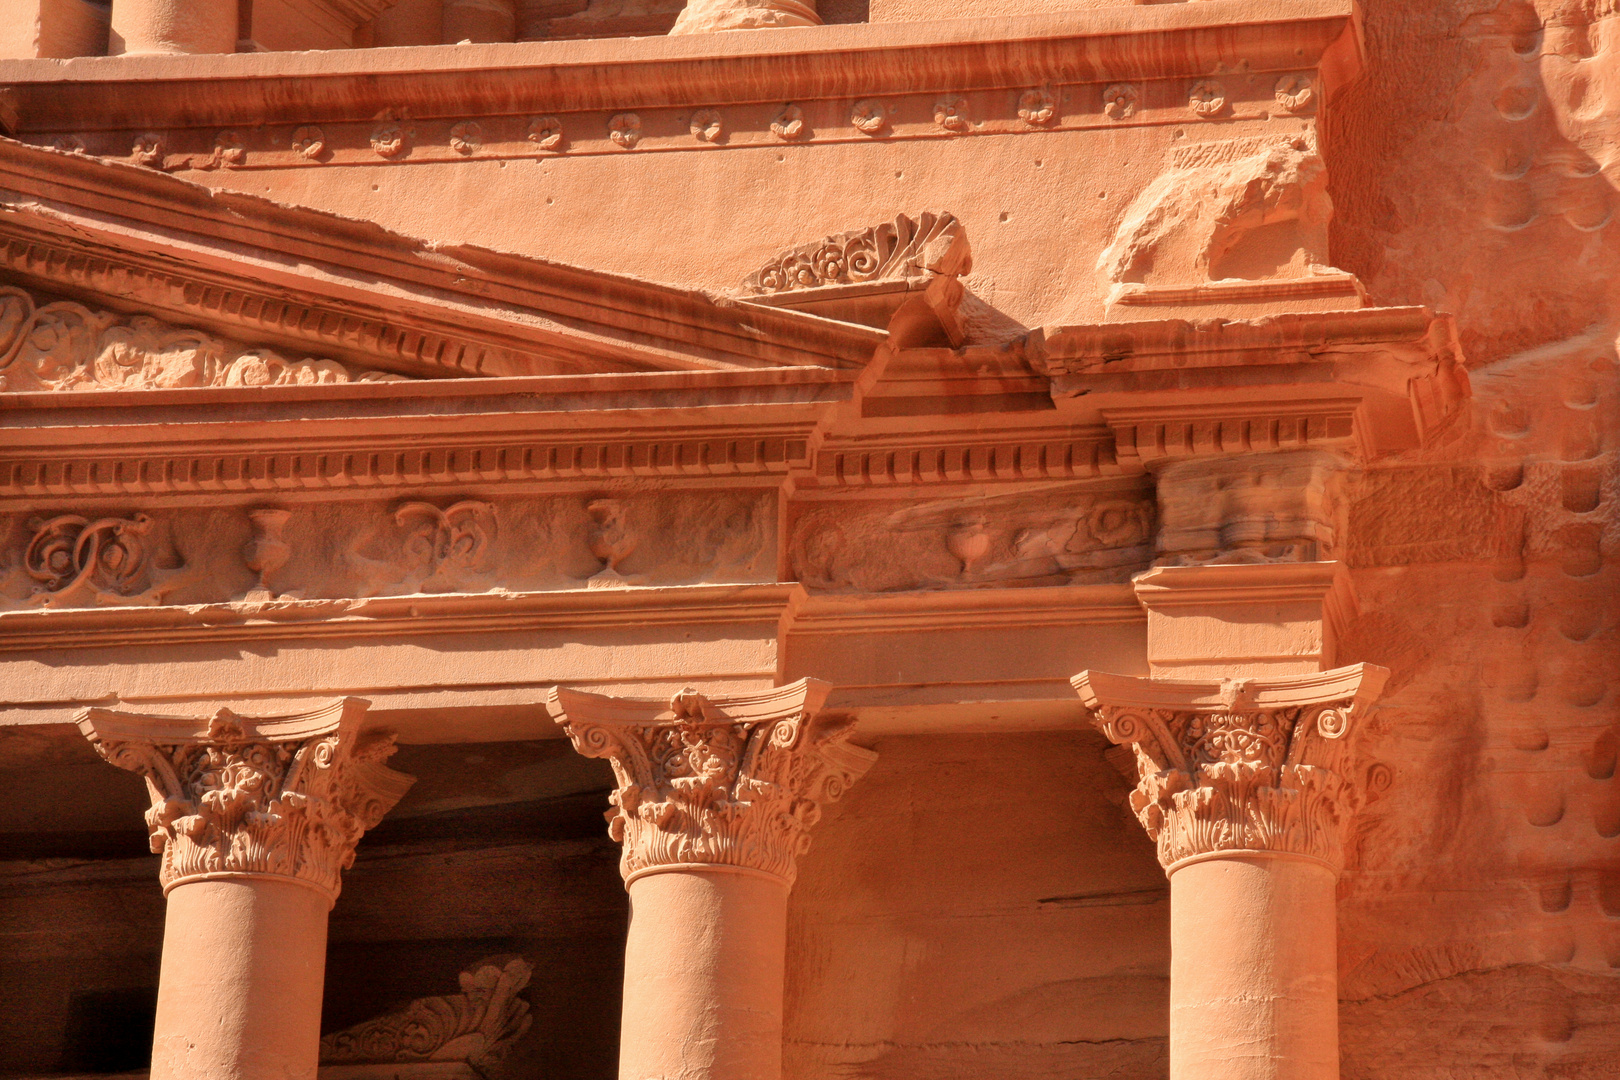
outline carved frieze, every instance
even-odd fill
[[[1130,797],[1131,808],[1157,845],[1160,862],[1169,872],[1188,860],[1228,853],[1279,852],[1315,859],[1337,872],[1342,866],[1346,826],[1361,799],[1346,748],[1346,738],[1376,700],[1388,674],[1383,668],[1362,664],[1312,675],[1283,678],[1185,682],[1083,672],[1072,680],[1096,727],[1114,743],[1134,749],[1138,782]]]
[[[33,296],[20,289],[0,287],[0,391],[154,389],[206,386],[265,386],[393,380],[401,376],[357,369],[329,360],[289,360],[268,349],[250,347],[143,316],[124,317],[64,300],[37,306]]]
[[[1132,572],[1146,568],[1152,556],[1154,509],[1146,492],[1139,488],[1106,491],[1069,487],[1039,493],[912,502],[865,502],[815,506],[799,513],[791,532],[790,555],[795,578],[813,589],[866,592],[995,586],[1085,584],[1125,581]]]
[[[744,280],[741,286],[746,293],[764,294],[880,280],[921,278],[938,269],[955,250],[965,250],[967,240],[959,222],[950,213],[921,213],[916,219],[903,215],[879,225],[831,236],[786,250]],[[966,272],[966,266],[952,272]]]
[[[1266,453],[1219,456],[1173,462],[1157,470],[1159,525],[1155,565],[1323,561],[1337,558],[1345,530],[1346,504],[1341,492],[1348,463],[1333,454],[1308,450],[1276,450]]]
[[[425,1062],[465,1062],[481,1071],[499,1064],[532,1024],[529,1002],[517,996],[529,983],[533,966],[521,957],[493,957],[471,965],[459,974],[460,993],[416,999],[399,1010],[324,1036],[319,1047],[322,1065]]]
[[[876,762],[876,754],[847,742],[852,728],[818,713],[831,687],[813,679],[757,694],[713,699],[687,688],[667,704],[612,698],[558,688],[552,691],[546,704],[582,755],[608,759],[618,780],[608,815],[611,836],[622,844],[621,870],[627,884],[640,875],[664,870],[718,866],[747,869],[793,883],[797,857],[809,849],[809,832],[820,817],[823,804],[837,799]]]
[[[392,737],[362,734],[360,727],[368,702],[350,698],[304,714],[251,718],[222,709],[206,720],[147,715],[92,708],[79,715],[79,726],[105,760],[145,777],[152,805],[146,814],[152,852],[162,855],[160,879],[166,891],[185,882],[238,875],[274,875],[302,882],[335,899],[341,887],[341,871],[352,865],[356,842],[400,800],[414,780],[381,764],[393,751]]]
[[[131,510],[43,518],[0,515],[0,608],[37,606],[66,608],[243,601],[250,603],[408,595],[770,581],[775,577],[775,497],[770,493],[743,491],[568,495],[522,499],[443,498],[240,507]]]

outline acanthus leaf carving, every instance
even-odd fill
[[[529,1003],[517,995],[529,984],[533,966],[522,957],[492,957],[474,963],[459,974],[460,994],[418,998],[398,1010],[327,1035],[321,1039],[320,1060],[322,1064],[437,1062],[466,1062],[481,1071],[499,1063],[533,1023]]]
[[[152,852],[161,855],[160,879],[166,891],[188,881],[237,875],[272,875],[299,881],[335,899],[360,837],[382,819],[415,780],[381,764],[393,751],[393,737],[362,735],[360,725],[368,703],[349,697],[312,713],[251,719],[222,708],[205,721],[92,708],[79,715],[79,726],[103,759],[145,777],[152,806],[145,814]]]
[[[1133,748],[1138,781],[1130,797],[1131,808],[1156,845],[1166,872],[1189,860],[1223,853],[1280,852],[1317,860],[1337,872],[1342,866],[1346,827],[1362,796],[1351,780],[1344,736],[1377,697],[1388,674],[1384,669],[1364,664],[1308,676],[1192,682],[1135,678],[1087,671],[1072,680],[1096,727],[1113,743]]]
[[[757,295],[891,279],[920,279],[931,273],[967,274],[970,264],[966,234],[952,213],[922,213],[915,219],[905,215],[869,228],[834,235],[781,252],[742,283],[743,292]]]
[[[797,857],[809,849],[810,833],[825,803],[836,800],[875,763],[876,754],[848,743],[852,728],[817,713],[830,687],[813,679],[751,696],[711,699],[690,688],[677,693],[667,707],[560,689],[552,690],[547,706],[582,755],[608,759],[618,780],[608,815],[610,836],[622,844],[621,871],[627,883],[648,872],[708,865],[751,870],[793,883]]]
[[[202,387],[301,385],[396,380],[403,377],[383,372],[355,370],[330,359],[288,360],[270,349],[250,347],[138,314],[127,318],[69,301],[59,301],[37,306],[32,295],[20,289],[0,286],[0,391],[143,389]]]

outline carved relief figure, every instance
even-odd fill
[[[321,1041],[320,1060],[323,1065],[338,1064],[430,1062],[465,1062],[481,1074],[500,1063],[531,1025],[530,1004],[519,996],[532,977],[532,964],[520,957],[493,957],[473,963],[459,974],[460,994],[415,999],[401,1009],[325,1036]]]
[[[63,300],[37,307],[31,295],[16,288],[0,288],[0,391],[155,389],[204,386],[268,386],[391,380],[402,377],[380,372],[355,370],[331,360],[290,361],[269,349],[253,348],[144,316],[124,317]]]
[[[1155,563],[1159,565],[1312,561],[1337,557],[1345,512],[1341,491],[1345,463],[1328,453],[1302,453],[1237,455],[1174,463],[1159,471],[1157,488],[1160,522]]]
[[[1137,491],[1097,493],[1073,488],[1040,496],[1018,495],[935,501],[914,505],[871,503],[813,508],[802,513],[794,524],[789,552],[796,578],[811,588],[870,592],[989,586],[1078,584],[1122,580],[1148,563],[1153,534],[1152,505]]]
[[[1100,271],[1108,282],[1180,285],[1233,278],[1302,277],[1328,262],[1327,232],[1332,211],[1325,168],[1312,133],[1193,144],[1173,150],[1169,166],[1130,205],[1098,263]]]
[[[487,502],[462,500],[442,509],[429,502],[413,501],[399,505],[392,513],[393,536],[382,541],[384,545],[398,544],[392,558],[374,560],[355,552],[349,552],[349,563],[363,574],[360,596],[386,593],[482,591],[492,584],[489,574],[492,542],[497,532],[495,507]]]

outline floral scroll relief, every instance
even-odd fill
[[[330,360],[289,360],[268,349],[252,348],[144,316],[123,317],[65,300],[37,306],[29,293],[15,288],[0,288],[0,391],[162,389],[186,387],[300,385],[395,380],[401,376],[354,369]]]
[[[35,532],[24,552],[23,568],[36,584],[34,603],[49,607],[69,607],[90,605],[159,603],[164,593],[174,586],[178,567],[157,567],[152,548],[153,519],[139,512],[131,516],[92,519],[76,515],[63,515],[35,522]]]
[[[742,282],[743,291],[757,295],[886,279],[920,278],[959,241],[966,243],[959,221],[950,213],[922,213],[915,219],[905,215],[869,228],[832,236],[782,252]]]
[[[477,962],[460,973],[460,994],[415,999],[401,1009],[323,1037],[319,1056],[322,1064],[437,1062],[466,1062],[481,1071],[499,1063],[533,1023],[529,1003],[517,995],[529,984],[533,967],[521,957],[496,957]]]
[[[665,867],[712,864],[742,867],[793,882],[797,857],[809,849],[809,831],[820,818],[822,805],[835,800],[876,761],[876,754],[849,744],[850,726],[826,722],[803,702],[803,683],[769,693],[788,699],[797,691],[801,702],[785,701],[780,709],[750,710],[721,699],[711,700],[689,687],[674,696],[662,714],[653,705],[644,722],[625,718],[613,699],[558,690],[547,705],[582,755],[609,759],[618,780],[608,815],[610,835],[622,844],[621,871],[626,881]]]
[[[1344,738],[1383,686],[1384,669],[1361,665],[1319,675],[1269,680],[1236,679],[1207,684],[1169,682],[1087,672],[1073,680],[1098,729],[1113,743],[1133,747],[1139,780],[1129,799],[1132,811],[1156,843],[1160,862],[1168,871],[1186,860],[1221,852],[1262,851],[1284,852],[1315,859],[1336,871],[1342,867],[1346,825],[1362,799],[1359,787],[1351,782]]]

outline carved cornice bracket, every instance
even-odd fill
[[[831,686],[818,680],[804,679],[783,687],[754,694],[710,698],[690,689],[679,692],[668,704],[608,697],[559,688],[552,689],[546,704],[580,753],[610,761],[618,783],[608,816],[610,836],[623,844],[621,870],[627,885],[640,875],[676,869],[730,868],[763,874],[793,884],[797,857],[809,848],[809,831],[820,817],[822,804],[835,800],[873,765],[877,754],[848,743],[852,726],[818,714]]]
[[[392,736],[363,735],[360,729],[369,701],[346,698],[307,713],[251,718],[223,708],[207,719],[138,714],[91,707],[80,714],[77,724],[105,760],[145,777],[152,804],[146,815],[152,851],[163,856],[159,876],[166,893],[178,885],[197,880],[262,876],[287,878],[315,888],[334,901],[340,891],[341,871],[353,864],[356,842],[398,802],[415,780],[381,764],[393,751]]]
[[[1133,747],[1139,780],[1129,802],[1156,845],[1167,874],[1190,861],[1227,854],[1274,852],[1314,859],[1337,873],[1341,869],[1345,826],[1361,800],[1346,767],[1346,737],[1377,698],[1389,673],[1381,667],[1360,664],[1305,676],[1191,682],[1150,679],[1086,671],[1071,680],[1098,729],[1113,743]]]

